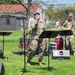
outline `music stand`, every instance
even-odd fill
[[[59,32],[59,30],[49,30],[51,31],[46,31],[42,32],[42,34],[38,37],[41,38],[49,38],[49,46],[50,44],[50,38],[53,38],[57,36]],[[50,60],[50,51],[48,46],[48,70],[50,70],[49,66]]]
[[[5,57],[4,56],[4,36],[8,36],[13,32],[5,31],[0,31],[0,35],[3,36],[3,54],[2,58],[7,58]]]
[[[24,74],[27,70],[26,69],[26,50],[25,52],[26,43],[25,45],[26,39],[26,34],[25,30],[26,32],[25,25],[25,20],[27,20],[27,17],[25,16],[15,16],[18,20],[22,20],[23,24],[23,31],[24,29],[23,33],[24,43],[24,69],[23,67],[22,71]]]
[[[61,30],[59,34],[62,36],[65,36],[65,50],[67,50],[66,45],[66,36],[73,35],[74,35],[72,30]]]

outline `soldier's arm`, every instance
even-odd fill
[[[29,26],[27,30],[26,31],[26,35],[30,33],[32,30],[33,29],[35,28],[35,20],[31,20],[29,23]]]
[[[26,31],[26,35],[30,33],[31,32],[31,28],[28,28]]]
[[[64,30],[65,28],[66,30],[67,19],[63,24],[61,28]]]
[[[33,30],[36,26],[36,21],[34,20],[33,19],[30,23],[31,30],[32,28]]]

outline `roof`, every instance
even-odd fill
[[[27,10],[20,4],[16,4],[14,5],[0,5],[0,11],[3,12],[25,12]],[[38,9],[39,5],[37,4],[31,4],[30,8],[30,12],[34,12]],[[29,5],[25,4],[26,7],[29,7],[27,6]]]

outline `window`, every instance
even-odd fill
[[[6,25],[10,25],[10,18],[6,18]]]

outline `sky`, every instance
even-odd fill
[[[56,7],[62,5],[75,5],[75,0],[41,0],[45,3],[49,5],[52,4],[56,5],[54,6]]]
[[[75,0],[31,0],[34,1],[41,1],[48,4],[75,4]],[[27,1],[29,0],[25,0],[25,2]]]
[[[66,5],[75,5],[75,0],[36,0],[39,1],[40,2],[41,1],[47,5],[54,4],[55,6]],[[43,7],[46,9],[46,6]],[[27,1],[29,0],[25,0],[25,2]],[[31,0],[34,1],[35,1],[35,0]],[[43,5],[42,4],[42,6],[43,6]]]
[[[75,0],[43,0],[43,2],[51,4],[69,4],[67,5],[71,4],[75,4]]]

